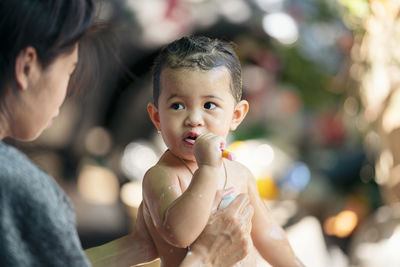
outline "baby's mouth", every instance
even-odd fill
[[[184,141],[192,145],[194,144],[197,137],[197,135],[192,134],[187,136],[184,138]]]

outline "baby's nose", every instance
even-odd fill
[[[194,111],[189,113],[185,121],[185,124],[191,127],[195,127],[202,126],[204,123],[203,119],[200,112]]]

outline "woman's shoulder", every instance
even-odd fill
[[[35,168],[34,163],[22,152],[16,148],[1,141],[0,142],[0,167],[2,171],[15,171],[26,168]],[[17,165],[20,168],[16,168]]]
[[[27,157],[27,156],[17,149],[9,145],[3,144],[5,143],[0,143],[0,172],[1,182],[18,183],[24,183],[26,178],[32,179],[28,182],[34,183],[36,179],[45,176],[49,175],[41,169]]]
[[[23,153],[16,148],[3,142],[4,141],[0,141],[0,159],[1,159],[0,163],[0,167],[5,167],[11,164],[12,166],[15,163],[22,161],[27,161],[28,159]]]
[[[41,169],[19,150],[11,146],[1,143],[0,146],[0,186],[3,196],[8,196],[9,199],[21,200],[22,198],[26,202],[36,203],[40,202],[45,203],[56,203],[64,199],[64,195],[62,191],[58,186],[51,176]]]
[[[30,262],[30,264],[16,264],[27,266],[38,266],[39,262],[46,265],[60,265],[60,263],[74,262],[73,266],[89,266],[82,253],[75,227],[75,214],[72,206],[65,194],[57,185],[50,175],[43,171],[27,158],[23,153],[12,147],[0,143],[0,207],[0,228],[6,241],[3,247],[9,258],[15,262]],[[47,235],[43,240],[43,233]],[[27,246],[33,248],[27,250]],[[48,251],[50,247],[52,252]]]

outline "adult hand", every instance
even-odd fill
[[[214,267],[231,266],[243,258],[248,254],[251,247],[250,233],[251,229],[251,221],[254,211],[249,201],[249,197],[245,194],[239,194],[226,209],[220,210],[211,215],[207,225],[202,233],[192,246],[185,259],[182,263],[180,267],[195,266],[210,266]]]
[[[140,208],[139,206],[135,229],[133,233],[107,243],[103,245],[85,250],[87,256],[93,267],[131,266],[155,260],[158,256],[156,248],[146,228],[143,216],[143,207],[141,203]]]

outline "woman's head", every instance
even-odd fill
[[[183,68],[205,70],[210,70],[221,66],[226,67],[230,74],[231,78],[231,92],[236,102],[240,101],[242,94],[241,68],[239,60],[230,44],[219,40],[201,36],[193,36],[189,37],[184,37],[169,44],[169,45],[162,49],[155,63],[153,70],[153,95],[155,107],[157,106],[159,97],[162,89],[160,85],[161,72],[167,68],[176,69]]]
[[[14,70],[15,64],[15,60],[20,52],[24,49],[30,46],[35,49],[42,68],[45,69],[56,58],[60,55],[72,52],[75,44],[82,36],[86,31],[90,25],[93,11],[93,5],[92,0],[2,0],[0,3],[0,32],[2,36],[0,44],[0,94],[2,94],[6,83],[15,85]]]
[[[36,138],[58,112],[58,110],[65,98],[68,82],[78,60],[78,42],[90,26],[93,12],[93,4],[91,0],[0,0],[0,32],[4,37],[0,43],[0,112],[2,136],[7,135],[23,140],[30,140]]]

